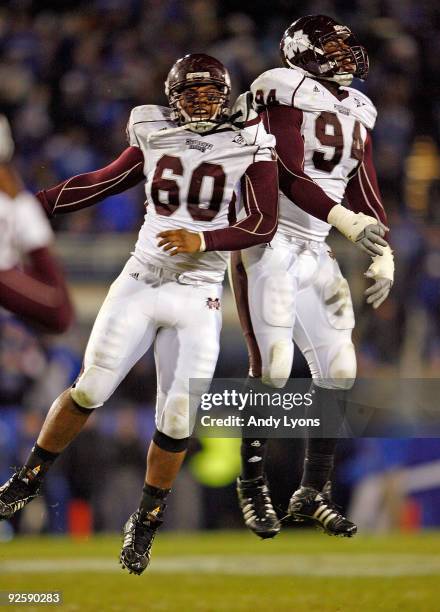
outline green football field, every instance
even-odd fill
[[[380,537],[358,536],[351,540],[331,538],[315,531],[287,530],[274,540],[260,541],[251,534],[243,531],[188,534],[161,533],[155,542],[151,566],[143,576],[138,577],[121,570],[117,559],[120,542],[118,537],[96,537],[82,541],[59,538],[22,538],[0,544],[0,591],[25,592],[62,591],[63,603],[58,608],[66,611],[227,612],[311,612],[394,611],[405,612],[440,612],[440,534],[398,535]],[[49,606],[13,605],[10,610],[42,610]]]

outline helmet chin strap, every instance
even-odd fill
[[[183,125],[185,128],[196,133],[203,133],[208,132],[214,129],[218,124],[217,122],[207,121],[191,121]]]
[[[221,123],[221,121],[216,120],[218,115],[220,115],[220,110],[217,110],[215,114],[208,119],[203,119],[197,120],[192,117],[184,110],[179,103],[179,110],[181,117],[185,121],[180,124],[187,129],[196,133],[203,133],[211,131]]]
[[[322,76],[318,77],[322,80],[326,80],[332,82],[334,82],[341,86],[350,86],[353,80],[353,74],[349,73],[342,73],[340,74],[336,74],[332,76],[328,77]]]
[[[325,80],[336,83],[342,86],[350,86],[353,80],[353,74],[349,73],[342,73],[327,77],[322,75],[317,76],[316,74],[311,73],[300,67],[294,64],[287,58],[285,59],[290,67],[299,71],[305,75],[310,77],[314,79]]]

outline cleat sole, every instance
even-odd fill
[[[357,528],[353,529],[350,531],[338,533],[335,533],[329,530],[322,525],[319,520],[313,518],[307,515],[293,514],[292,515],[288,515],[293,523],[298,523],[302,522],[309,521],[319,530],[327,535],[335,537],[345,537],[349,538],[355,536],[357,532]]]

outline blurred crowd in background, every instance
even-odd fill
[[[396,280],[391,296],[377,313],[363,303],[365,261],[348,243],[333,237],[340,264],[352,287],[358,324],[355,334],[361,376],[439,376],[440,359],[440,13],[437,0],[345,0],[232,2],[228,0],[63,0],[3,0],[0,9],[0,110],[10,118],[17,147],[15,162],[31,191],[50,186],[72,175],[98,168],[118,156],[126,146],[125,127],[132,106],[148,103],[166,104],[163,84],[169,69],[177,58],[189,52],[208,52],[224,62],[232,74],[233,97],[246,89],[261,71],[280,65],[278,46],[284,29],[301,14],[325,13],[350,26],[370,53],[371,69],[368,81],[353,83],[374,100],[379,112],[373,138],[378,176],[391,229],[390,240],[396,256]],[[141,360],[106,407],[96,418],[48,483],[49,528],[65,530],[70,515],[62,500],[83,499],[94,507],[94,527],[116,529],[138,500],[132,501],[131,492],[138,491],[142,478],[145,444],[153,427],[155,376],[152,355]],[[4,313],[0,320],[0,479],[6,478],[11,464],[21,462],[40,425],[42,416],[52,401],[76,376],[93,317],[78,299],[78,322],[72,332],[55,341],[39,335]],[[100,245],[106,239],[107,253],[122,240],[127,255],[145,212],[143,188],[139,186],[82,212],[54,219],[58,246],[68,245],[65,263],[73,285],[87,283],[91,291],[102,289],[102,270],[107,264]],[[239,523],[232,483],[239,467],[236,440],[196,443],[182,480],[183,498],[192,500],[187,520],[195,526],[226,526]],[[337,475],[341,503],[348,505],[355,484],[385,474],[378,490],[389,491],[398,486],[400,468],[416,463],[421,454],[418,444],[389,446],[380,441],[343,444]],[[275,495],[281,505],[298,483],[300,445],[279,442],[273,449],[272,476],[277,482]],[[218,375],[245,376],[246,354],[234,317],[226,317]],[[398,525],[400,520],[440,525],[440,519],[423,515],[430,504],[412,506],[391,507],[383,525]],[[424,445],[426,462],[437,461],[439,444]],[[112,496],[128,504],[120,519],[109,501]],[[296,375],[308,375],[299,355],[294,367]],[[211,518],[209,507],[222,509],[217,521]],[[93,248],[94,266],[91,271],[88,249]],[[115,277],[122,260],[108,274]],[[101,466],[100,471],[87,469],[87,465]]]

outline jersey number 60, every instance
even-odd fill
[[[221,165],[206,162],[202,162],[193,172],[191,178],[187,196],[187,209],[193,219],[197,221],[210,221],[218,214],[223,199],[226,177]],[[160,215],[169,216],[173,214],[180,205],[180,190],[175,178],[163,178],[164,170],[171,170],[174,175],[183,176],[184,170],[180,157],[164,155],[157,163],[152,183],[151,192],[156,211]],[[204,177],[211,177],[213,181],[213,188],[210,202],[200,205],[200,194]],[[167,203],[160,200],[159,191],[168,193]]]

